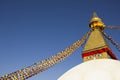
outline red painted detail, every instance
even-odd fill
[[[96,54],[100,54],[104,52],[107,52],[111,57],[112,58],[117,60],[117,58],[112,52],[109,48],[103,48],[98,50],[97,50],[85,53],[82,53],[82,57],[85,57],[90,56]]]
[[[112,53],[113,52],[109,50],[108,53],[112,58],[117,60],[117,57]]]

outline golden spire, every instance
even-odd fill
[[[97,59],[112,59],[110,58],[115,59],[117,58],[115,57],[114,56],[114,55],[111,50],[109,46],[104,38],[102,34],[102,30],[104,30],[105,25],[104,24],[101,19],[101,17],[100,19],[94,11],[92,19],[90,20],[89,25],[92,30],[92,31],[84,47],[84,49],[82,53],[83,61],[87,61]]]
[[[98,17],[95,11],[93,14],[93,16],[91,20],[90,19],[89,26],[94,30],[95,29],[99,29],[103,30],[105,26],[101,19],[101,18]]]

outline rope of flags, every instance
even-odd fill
[[[120,45],[112,39],[109,35],[104,32],[102,32],[105,37],[109,40],[110,40],[110,42],[114,45],[115,45],[119,52],[120,52]]]
[[[86,38],[90,35],[91,31],[92,30],[89,31],[79,40],[74,43],[70,46],[64,50],[60,52],[59,53],[54,55],[55,56],[51,56],[51,57],[37,63],[35,63],[32,65],[27,67],[20,70],[18,70],[12,73],[4,75],[5,76],[0,77],[0,80],[25,80],[39,73],[44,71],[57,63],[60,62],[66,58],[70,55],[78,48],[83,44]]]

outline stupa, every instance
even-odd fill
[[[108,44],[103,35],[103,31],[105,28],[105,26],[103,22],[102,23],[102,19],[97,16],[96,13],[94,13],[92,18],[89,23],[89,25],[92,31],[84,47],[84,49],[82,53],[83,61],[83,63],[76,66],[69,70],[65,73],[59,78],[57,79],[60,80],[120,80],[120,75],[119,77],[120,71],[120,61],[117,60],[117,58],[112,51]]]
[[[58,80],[120,80],[120,75],[119,77],[120,71],[120,62],[119,62],[105,39],[106,38],[111,41],[112,44],[116,46],[116,47],[120,52],[120,46],[108,35],[104,32],[104,29],[107,28],[102,21],[102,19],[98,17],[96,13],[94,13],[92,18],[89,23],[90,29],[84,36],[62,51],[48,58],[33,64],[33,65],[28,66],[19,70],[17,70],[8,74],[6,74],[0,77],[0,80],[25,80],[31,78],[31,77],[36,75],[46,70],[56,64],[62,61],[72,54],[73,54],[74,51],[80,47],[86,42],[84,49],[82,53],[83,63],[80,64],[74,67],[61,76]],[[109,28],[113,29],[117,29],[116,28],[109,26]]]

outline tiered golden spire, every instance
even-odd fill
[[[101,19],[101,17],[100,19],[94,11],[92,19],[90,20],[89,25],[92,30],[92,31],[85,45],[84,50],[82,53],[83,61],[87,61],[95,59],[101,59],[108,58],[106,59],[110,58],[113,58],[113,54],[114,55],[111,50],[107,43],[102,34],[102,30],[104,30],[105,25],[104,24]]]

